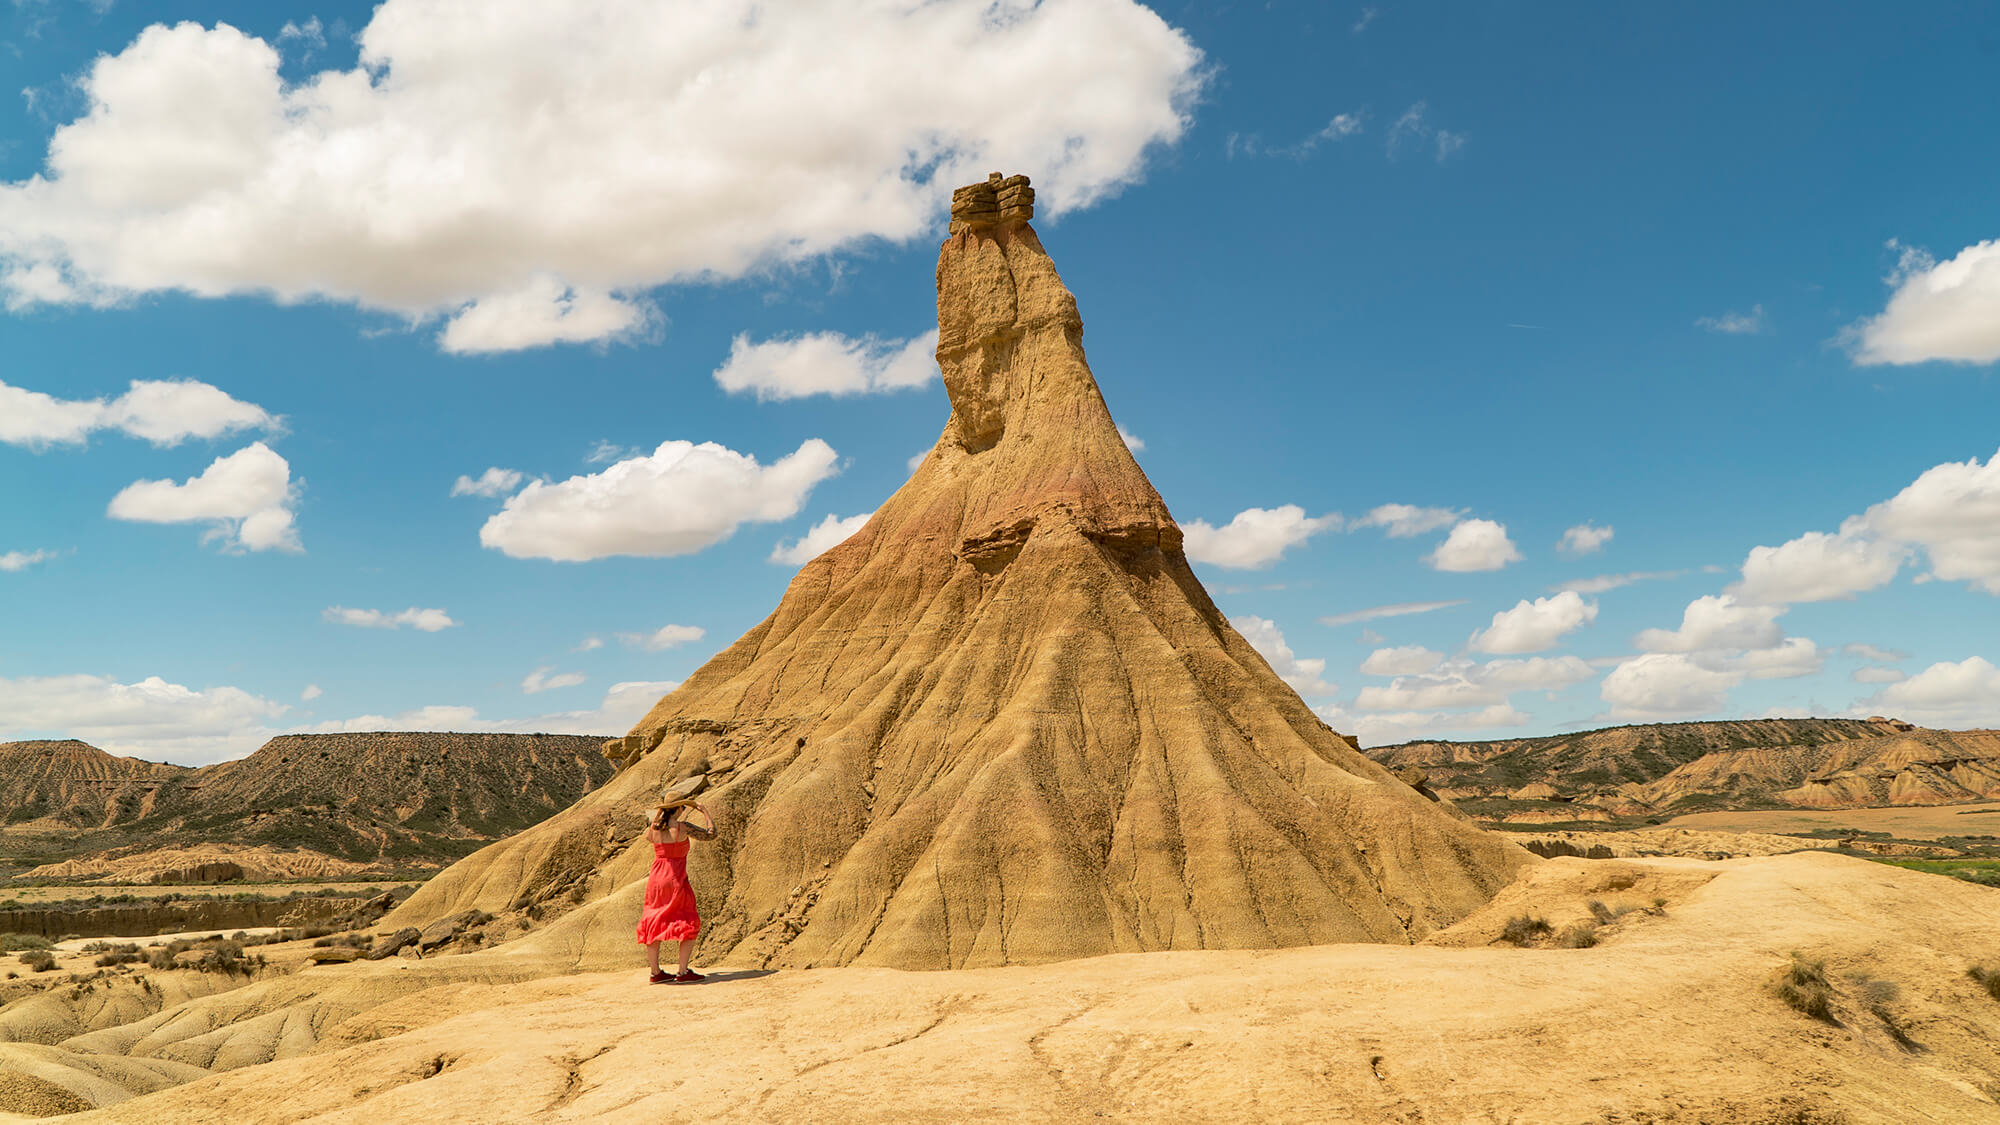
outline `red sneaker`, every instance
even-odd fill
[[[675,982],[676,978],[661,970],[653,970],[650,975],[649,984],[662,984]]]
[[[706,979],[704,975],[690,970],[680,973],[671,979],[674,984],[686,984],[697,983]]]

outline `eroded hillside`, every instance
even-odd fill
[[[197,769],[120,758],[74,740],[0,744],[0,851],[19,865],[68,861],[111,851],[113,859],[141,850],[223,844],[307,851],[341,861],[417,867],[438,865],[541,821],[569,806],[609,777],[614,767],[601,754],[602,738],[570,735],[422,733],[294,734],[275,738],[247,758]]]
[[[1370,756],[1395,770],[1422,769],[1425,784],[1478,817],[1517,823],[1642,819],[1723,808],[1852,808],[1907,804],[1948,804],[2000,799],[2000,732],[1931,730],[1884,717],[1870,720],[1784,719],[1623,726],[1567,735],[1485,742],[1419,742],[1373,749]]]

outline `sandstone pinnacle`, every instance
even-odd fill
[[[392,916],[397,923],[561,898],[586,904],[538,939],[573,956],[624,956],[650,851],[637,842],[603,860],[606,838],[630,840],[663,786],[700,774],[721,836],[688,860],[705,920],[703,963],[786,966],[862,963],[920,969],[1029,963],[1114,952],[1417,940],[1478,908],[1531,857],[1394,777],[1325,725],[1229,624],[1188,565],[1179,527],[1121,439],[1085,359],[1078,308],[1031,225],[1027,178],[994,178],[958,190],[937,267],[938,360],[953,409],[932,451],[859,532],[802,567],[772,614],[662,700],[614,750],[626,768],[567,812],[444,871]]]

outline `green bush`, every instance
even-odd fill
[[[25,950],[47,950],[53,948],[53,944],[47,939],[39,936],[22,933],[0,933],[0,952],[15,952]]]
[[[19,954],[19,961],[37,972],[43,972],[50,971],[56,968],[55,956],[47,950],[30,950]]]

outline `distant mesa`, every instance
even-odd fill
[[[1339,941],[1413,943],[1476,910],[1531,857],[1376,765],[1318,719],[1218,611],[1187,563],[1180,529],[1120,437],[1083,353],[1080,312],[1031,225],[1033,194],[1025,176],[995,176],[957,190],[937,267],[938,359],[952,409],[932,452],[856,534],[802,567],[771,616],[694,674],[605,752],[624,769],[571,810],[440,873],[398,912],[398,924],[525,903],[575,910],[539,938],[588,959],[626,957],[649,851],[636,839],[645,808],[668,784],[698,776],[722,842],[696,849],[689,865],[705,910],[702,962],[744,966],[870,965],[943,969],[1167,949],[1267,948]]]

